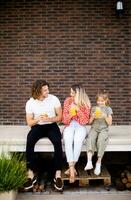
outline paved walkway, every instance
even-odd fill
[[[82,189],[78,190],[74,189],[73,191],[73,189],[69,191],[64,191],[63,194],[58,193],[56,192],[48,191],[38,194],[40,193],[19,193],[16,200],[44,200],[42,199],[51,200],[96,200],[94,199],[101,200],[131,200],[131,191],[122,191],[122,192],[114,190],[107,191],[103,189],[93,190],[91,189],[87,191],[87,189]]]
[[[93,194],[67,194],[51,195],[30,195],[32,194],[25,195],[21,195],[21,194],[17,196],[17,200],[44,200],[42,199],[51,200],[96,200],[94,199],[101,200],[113,200],[111,199],[120,200],[130,200],[131,198],[131,194],[103,194],[95,193]]]

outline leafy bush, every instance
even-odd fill
[[[21,187],[22,187],[24,183],[25,183],[27,179],[26,172],[26,164],[25,162],[21,160],[21,156],[15,154],[9,159],[6,155],[2,154],[0,157],[0,192],[7,192],[11,190],[16,190]]]

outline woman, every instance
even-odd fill
[[[29,132],[27,137],[26,152],[27,163],[28,173],[28,180],[26,184],[25,185],[25,190],[27,190],[33,187],[33,185],[36,181],[35,173],[36,171],[36,166],[34,149],[35,145],[39,139],[46,137],[51,141],[54,147],[54,164],[55,174],[54,185],[56,189],[61,190],[63,186],[62,183],[61,179],[62,157],[62,156],[61,134],[59,128],[56,123],[57,122],[61,121],[62,117],[62,110],[61,105],[59,99],[55,96],[51,94],[49,94],[49,85],[46,81],[42,80],[38,80],[33,83],[32,90],[32,97],[27,101],[26,106],[26,119],[27,123],[31,128],[30,132]]]
[[[75,168],[75,164],[76,164],[78,160],[80,155],[83,142],[87,134],[86,124],[87,124],[89,120],[90,108],[91,107],[89,98],[85,91],[85,90],[82,86],[78,85],[73,85],[71,88],[70,95],[64,102],[63,115],[62,120],[63,122],[66,126],[64,130],[63,135],[65,147],[65,152],[69,168],[64,174],[69,175],[69,182],[72,183],[75,181],[75,176],[77,173]]]

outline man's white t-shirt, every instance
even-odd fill
[[[29,114],[33,114],[35,120],[36,119],[41,115],[44,114],[47,114],[49,118],[50,117],[54,117],[56,116],[55,109],[56,108],[62,107],[61,106],[61,104],[58,98],[55,96],[51,94],[48,94],[48,97],[43,100],[42,101],[37,99],[31,98],[27,101],[26,106],[26,113]],[[40,122],[37,124],[48,124],[53,122]]]

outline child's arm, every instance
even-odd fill
[[[102,113],[102,118],[104,118],[108,125],[111,125],[112,123],[112,115],[108,115],[104,113]]]
[[[112,125],[112,116],[113,112],[111,108],[109,107],[107,107],[107,114],[103,113],[103,117],[104,117],[106,122],[107,122],[108,125]]]
[[[111,125],[112,123],[112,115],[109,115],[105,117],[105,119],[108,125]]]
[[[94,122],[95,116],[95,111],[96,107],[92,107],[90,115],[89,124],[92,124],[93,120]]]
[[[92,113],[92,114],[89,120],[89,124],[92,124],[93,120],[94,122],[95,117],[95,113]]]

